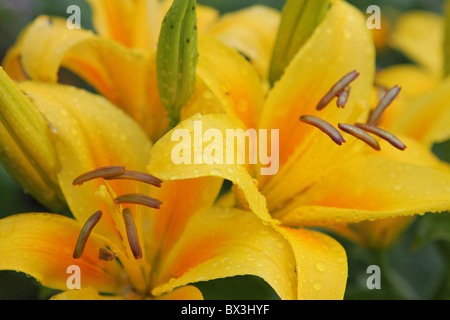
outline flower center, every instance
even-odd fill
[[[83,174],[74,179],[73,186],[79,186],[86,182],[96,179],[101,178],[105,180],[114,180],[118,179],[131,180],[146,183],[160,188],[163,181],[153,176],[142,172],[127,170],[123,167],[117,166],[110,166],[96,169]],[[122,210],[122,214],[129,245],[135,259],[141,259],[143,255],[135,223],[130,209],[126,208]],[[98,211],[88,218],[81,230],[77,243],[74,250],[73,257],[75,259],[81,258],[88,239],[91,232],[102,216],[102,211]],[[143,194],[134,193],[121,195],[114,199],[114,204],[136,204],[145,206],[156,209],[159,209],[162,203],[160,200],[152,198]],[[99,252],[99,260],[110,261],[114,259],[115,255],[109,248],[101,248]]]
[[[384,140],[388,141],[391,145],[400,150],[405,150],[406,147],[399,139],[389,132],[378,127],[382,114],[398,95],[402,88],[395,86],[387,91],[380,100],[376,108],[370,114],[366,123],[355,123],[354,125],[342,123],[338,123],[338,128],[347,133],[363,141],[376,150],[380,150],[379,144],[375,138],[369,134],[373,134]],[[356,71],[352,71],[339,80],[325,95],[319,102],[315,108],[319,111],[323,109],[335,98],[337,98],[337,108],[344,108],[348,100],[350,92],[350,85],[360,74]],[[318,128],[325,133],[338,145],[342,145],[345,141],[340,132],[332,125],[326,121],[317,117],[309,115],[301,115],[300,121]]]

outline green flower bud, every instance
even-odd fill
[[[0,161],[11,176],[42,204],[50,209],[59,210],[66,205],[56,178],[58,164],[55,152],[51,142],[49,132],[50,128],[42,115],[27,95],[20,90],[0,66]]]
[[[175,0],[166,15],[163,21],[159,38],[157,54],[157,70],[158,88],[162,103],[168,112],[171,127],[173,127],[180,121],[180,110],[188,101],[195,89],[196,66],[198,58],[198,46],[197,25],[196,4],[196,0]]]

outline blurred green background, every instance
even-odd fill
[[[349,260],[349,275],[345,299],[450,299],[450,218],[444,214],[419,216],[400,240],[385,253],[381,274],[382,283],[381,290],[369,290],[366,285],[366,281],[369,276],[366,272],[368,266],[373,264],[380,265],[380,254],[367,250],[338,237],[337,238],[345,247]],[[66,8],[73,4],[80,6],[82,14],[82,26],[91,30],[90,9],[84,0],[0,0],[0,60],[6,51],[14,42],[19,33],[26,25],[40,14],[55,15],[67,17]],[[242,276],[196,284],[203,292],[206,299],[278,299],[277,295],[264,281],[256,277]],[[56,292],[41,286],[35,280],[15,271],[0,271],[0,299],[46,299]],[[21,187],[10,178],[0,165],[0,218],[16,213],[31,212],[44,212],[48,211],[22,191]],[[378,4],[382,9],[382,14],[388,11],[390,18],[409,10],[421,9],[441,13],[443,9],[443,0],[350,0],[364,12],[369,5]],[[281,9],[285,0],[198,0],[200,4],[209,5],[218,9],[223,13],[258,3]],[[395,63],[409,63],[408,59],[399,52],[389,49],[378,55],[377,62],[380,68]],[[450,141],[435,146],[433,151],[442,159],[450,163]]]

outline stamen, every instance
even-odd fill
[[[115,256],[114,252],[106,248],[100,248],[99,253],[98,259],[105,261],[110,261],[114,260]]]
[[[109,180],[122,179],[131,180],[132,180],[146,183],[160,188],[163,181],[149,174],[137,171],[126,170],[123,174],[107,178],[104,179]]]
[[[123,217],[126,229],[128,241],[132,252],[135,259],[141,259],[143,255],[138,236],[135,224],[133,219],[132,216],[131,210],[129,208],[125,208],[122,212]]]
[[[390,105],[400,92],[401,88],[397,86],[394,86],[394,87],[387,91],[387,92],[380,100],[377,106],[372,112],[369,117],[367,124],[372,125],[377,125],[381,119],[381,116],[385,109]]]
[[[402,150],[406,150],[406,145],[399,139],[392,134],[382,129],[371,125],[359,123],[356,123],[355,126],[362,129],[366,131],[374,134],[383,139],[387,141],[393,146],[398,149]]]
[[[345,140],[342,136],[338,130],[329,123],[319,118],[312,116],[308,115],[304,115],[300,117],[300,121],[314,126],[318,128],[329,136],[336,144],[341,145],[345,142]]]
[[[77,259],[81,258],[82,254],[83,254],[87,241],[91,232],[100,219],[102,215],[102,211],[98,211],[94,213],[94,214],[90,216],[84,225],[79,235],[73,254],[73,259]]]
[[[359,128],[349,124],[340,124],[342,123],[338,124],[338,127],[345,132],[352,135],[361,140],[365,142],[374,149],[376,150],[380,150],[380,147],[377,141],[365,131]]]
[[[114,202],[117,204],[137,204],[146,206],[152,208],[159,209],[162,203],[161,201],[142,194],[135,193],[133,194],[128,194],[122,195],[116,198],[115,198]]]
[[[108,166],[110,167],[105,167],[99,168],[89,172],[83,174],[79,176],[73,181],[73,185],[81,185],[86,182],[94,179],[101,178],[105,178],[103,179],[110,178],[116,176],[121,175],[125,173],[125,168],[120,166]]]
[[[346,87],[344,90],[339,92],[338,95],[337,106],[340,108],[344,108],[348,100],[350,92],[350,87]]]
[[[359,76],[359,73],[355,70],[346,75],[336,83],[317,105],[316,108],[317,110],[321,110],[325,108],[331,101],[334,97],[338,96],[338,94],[342,91],[352,82]]]

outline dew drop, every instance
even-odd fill
[[[315,266],[318,271],[323,272],[326,270],[326,267],[325,263],[321,262],[317,262]]]
[[[277,248],[283,249],[285,247],[284,243],[280,242],[277,242],[276,245]]]
[[[315,290],[319,291],[323,289],[323,285],[322,282],[318,281],[319,282],[315,282],[313,286]]]

